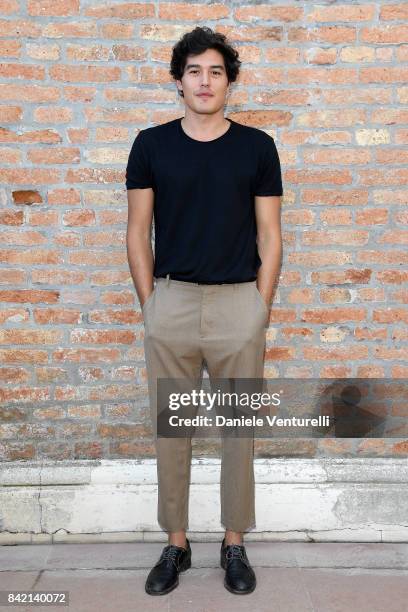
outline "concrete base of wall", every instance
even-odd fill
[[[167,536],[157,524],[157,485],[155,460],[101,460],[48,462],[11,462],[0,465],[0,544],[75,542],[167,541]],[[322,458],[313,459],[293,458],[255,459],[256,497],[256,528],[245,535],[245,540],[360,542],[408,542],[408,462],[406,458]],[[191,473],[189,538],[193,541],[219,541],[224,529],[220,523],[219,490],[220,459],[193,458]]]

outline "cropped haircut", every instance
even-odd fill
[[[226,36],[220,33],[215,33],[211,28],[204,26],[198,26],[190,32],[185,33],[173,48],[169,71],[172,77],[176,80],[181,80],[187,61],[187,55],[198,55],[211,48],[215,49],[223,55],[226,72],[229,83],[235,82],[238,76],[241,62],[238,58],[239,54],[227,41]],[[180,96],[184,97],[184,93],[178,89]]]

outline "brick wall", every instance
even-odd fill
[[[404,2],[299,2],[143,3],[5,0],[0,6],[1,101],[0,280],[0,355],[1,363],[0,460],[10,460],[154,456],[148,421],[142,316],[127,264],[126,243],[127,201],[124,182],[127,156],[138,130],[185,114],[167,70],[172,47],[182,34],[201,23],[226,34],[239,51],[242,67],[239,82],[233,86],[227,117],[263,129],[275,138],[282,165],[284,192],[282,213],[284,250],[282,271],[267,336],[266,377],[407,377],[408,148],[408,4]],[[408,440],[407,439],[257,441],[257,455],[407,455]],[[215,442],[194,441],[197,453],[208,454],[218,451]]]

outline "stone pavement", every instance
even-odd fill
[[[166,596],[153,597],[144,593],[144,584],[147,573],[159,556],[165,543],[135,543],[59,544],[0,546],[0,590],[69,590],[70,606],[0,606],[0,610],[11,612],[30,610],[85,612],[129,612],[133,611],[200,612],[235,612],[245,610],[253,612],[404,612],[408,609],[408,543],[316,543],[294,542],[245,542],[248,556],[257,574],[257,588],[249,595],[232,595],[223,586],[224,571],[219,566],[219,554],[220,542],[196,542],[190,538],[192,549],[192,568],[180,575],[180,585]]]

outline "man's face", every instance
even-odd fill
[[[214,49],[208,49],[200,55],[191,55],[187,56],[186,66],[181,80],[176,81],[178,88],[183,90],[185,104],[195,112],[201,114],[214,114],[225,105],[228,85],[228,80],[223,55],[218,51]],[[211,95],[200,97],[204,92]]]

